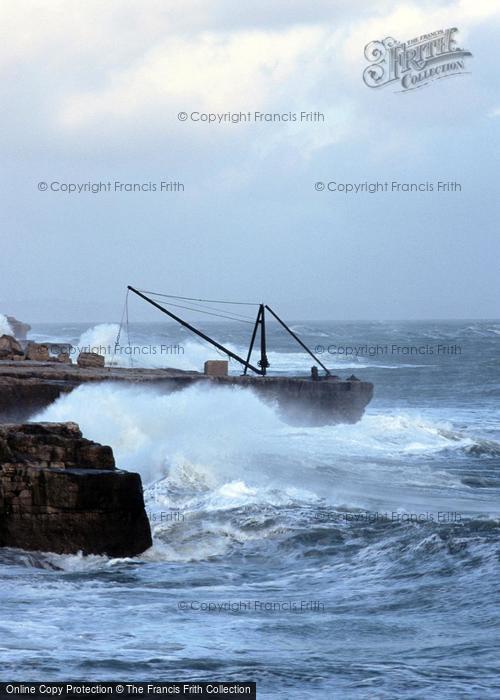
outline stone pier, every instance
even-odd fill
[[[0,422],[26,420],[35,412],[47,406],[63,393],[72,391],[76,387],[87,382],[122,382],[154,387],[159,391],[167,393],[180,390],[197,382],[207,386],[227,386],[242,387],[252,390],[266,401],[276,404],[285,419],[294,424],[303,425],[320,425],[338,423],[353,423],[360,420],[373,394],[373,384],[355,379],[321,378],[315,381],[309,377],[259,376],[211,376],[196,372],[187,372],[171,369],[138,369],[99,367],[87,368],[55,362],[32,362],[0,361]]]

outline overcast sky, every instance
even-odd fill
[[[187,296],[267,301],[289,318],[341,319],[498,318],[500,241],[498,232],[500,99],[498,65],[500,6],[497,0],[366,1],[350,0],[256,0],[244,4],[228,0],[16,0],[1,0],[0,34],[2,126],[0,131],[2,174],[0,312],[31,321],[99,321],[119,319],[127,284]],[[365,44],[388,37],[403,41],[447,27],[458,27],[458,45],[472,52],[465,75],[432,82],[428,87],[403,93],[390,86],[370,90],[362,80]],[[208,124],[177,119],[178,112],[323,112],[324,123]],[[315,182],[432,182],[459,181],[462,192],[350,194],[314,190]],[[134,183],[182,182],[184,192],[110,192],[71,194],[51,191],[52,184],[89,182]],[[48,182],[49,191],[38,191],[38,182]]]

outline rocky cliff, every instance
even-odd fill
[[[112,556],[135,556],[152,545],[149,522],[145,512],[140,475],[116,469],[112,449],[83,438],[79,428],[75,423],[0,424],[0,545],[26,549],[64,553],[106,554]]]

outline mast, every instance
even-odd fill
[[[260,304],[253,330],[249,347],[246,361],[246,365],[244,370],[243,375],[246,375],[250,360],[255,340],[258,328],[260,323],[261,313],[261,306]]]
[[[261,358],[258,364],[262,371],[262,375],[265,376],[269,363],[267,358],[266,349],[266,340],[265,317],[265,308],[264,304],[260,304],[260,316],[261,332],[260,336],[261,344],[260,351],[261,349]]]

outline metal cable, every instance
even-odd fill
[[[207,313],[207,309],[212,311],[218,314],[223,314],[223,317],[236,321],[241,319],[252,322],[253,321],[252,317],[240,314],[219,309],[215,307],[209,306],[202,307],[197,305],[192,305],[188,307],[179,306],[179,308],[188,308],[191,310],[196,310],[202,313]],[[177,306],[172,302],[162,302],[172,306]],[[154,294],[150,295],[154,298],[155,296]]]
[[[169,302],[168,305],[174,307],[196,312],[208,315],[235,321],[245,323],[252,325],[255,323],[251,320],[247,320],[244,318],[239,318],[235,316],[230,315],[226,315],[219,313],[215,313],[197,308],[176,304],[172,302]]]
[[[153,292],[141,289],[139,289],[142,293],[147,294],[168,298],[170,298],[187,301],[194,301],[212,303],[228,304],[237,305],[257,306],[260,305],[256,302],[242,302],[222,300],[217,300],[196,298],[192,298],[186,297]]]

